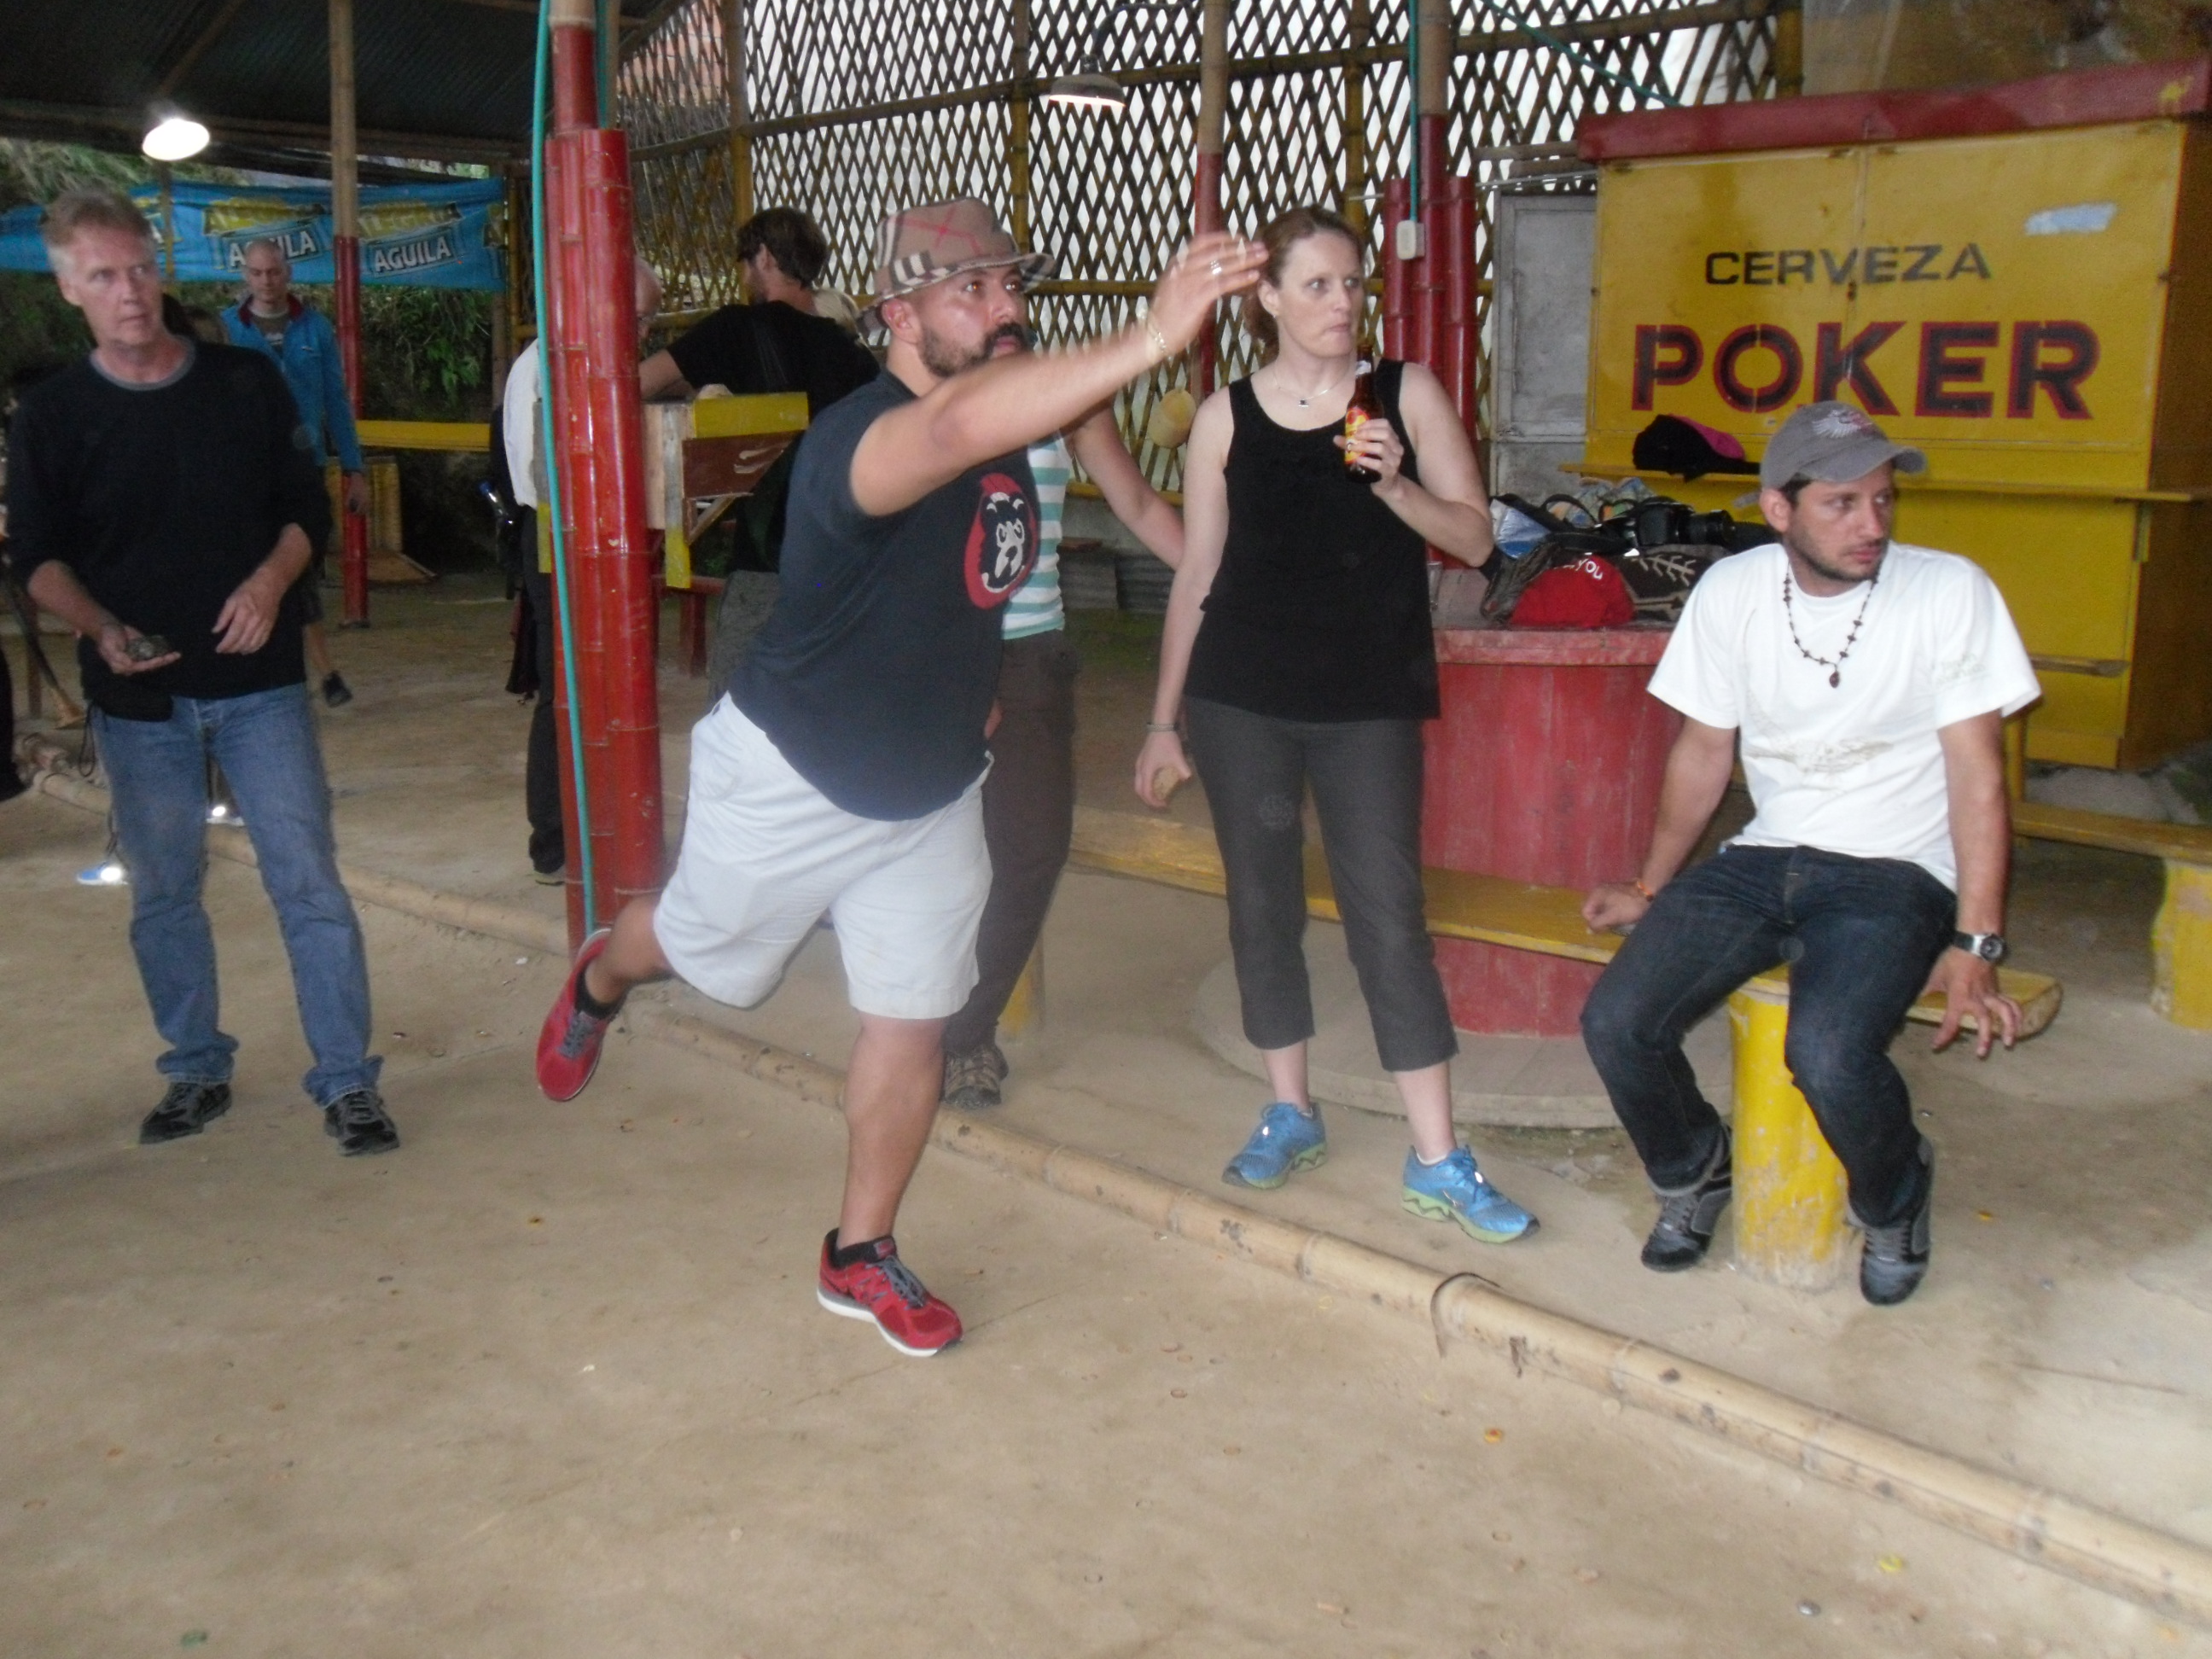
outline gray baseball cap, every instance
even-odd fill
[[[1921,450],[1892,441],[1864,411],[1841,401],[1824,401],[1806,405],[1791,415],[1771,441],[1759,465],[1759,481],[1763,488],[1781,489],[1795,477],[1802,477],[1826,483],[1846,483],[1863,477],[1887,462],[1901,473],[1917,474],[1926,471],[1926,458]]]

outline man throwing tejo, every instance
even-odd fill
[[[1958,556],[1890,541],[1896,471],[1920,472],[1926,462],[1849,404],[1825,401],[1798,410],[1775,435],[1760,465],[1760,509],[1782,541],[1723,560],[1694,588],[1649,690],[1686,717],[1667,766],[1656,828],[1638,880],[1594,889],[1582,911],[1592,928],[1635,927],[1589,998],[1582,1019],[1586,1045],[1662,1203],[1641,1259],[1655,1271],[1681,1271],[1701,1260],[1731,1192],[1730,1139],[1682,1053],[1683,1034],[1751,975],[1784,960],[1791,964],[1786,1062],[1848,1176],[1851,1217],[1864,1231],[1860,1285],[1870,1304],[1900,1303],[1917,1289],[1929,1265],[1934,1148],[1915,1128],[1906,1085],[1886,1051],[1911,1006],[1925,988],[1946,994],[1938,1049],[1973,1015],[1979,1056],[2016,1038],[2021,1012],[1996,987],[2010,840],[2001,722],[2040,694],[2000,593],[1979,568]],[[1680,872],[1728,787],[1738,739],[1756,816],[1717,855]]]
[[[750,1006],[765,998],[820,915],[831,915],[861,1029],[847,1073],[848,1162],[840,1219],[823,1246],[817,1297],[830,1312],[870,1320],[902,1353],[927,1357],[959,1339],[959,1319],[899,1261],[891,1228],[939,1101],[942,1027],[975,985],[975,933],[991,881],[979,799],[1002,638],[999,609],[1029,574],[1037,544],[1038,507],[1025,447],[1073,422],[1193,338],[1221,299],[1249,285],[1262,257],[1231,236],[1201,237],[1164,275],[1139,325],[1073,351],[993,356],[1001,336],[1024,321],[1024,291],[1050,262],[1018,250],[981,203],[966,199],[912,209],[887,219],[878,251],[876,310],[891,338],[884,374],[830,408],[810,430],[792,477],[781,599],[726,695],[694,729],[687,822],[674,875],[659,899],[632,902],[609,931],[588,939],[540,1035],[538,1078],[551,1098],[571,1099],[590,1081],[608,1024],[632,987],[674,974],[722,1002]]]

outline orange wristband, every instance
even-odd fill
[[[1656,894],[1639,879],[1636,879],[1630,884],[1647,902],[1656,900]]]

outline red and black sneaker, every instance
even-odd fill
[[[542,1091],[551,1100],[564,1102],[575,1098],[593,1076],[611,1018],[596,1018],[578,1008],[575,992],[587,965],[606,950],[612,929],[602,929],[588,936],[577,952],[571,972],[542,1027],[536,1054],[536,1073]]]
[[[872,1322],[889,1344],[908,1357],[928,1358],[958,1341],[963,1332],[958,1316],[950,1305],[931,1293],[899,1259],[894,1240],[887,1236],[866,1244],[867,1256],[860,1261],[842,1267],[836,1265],[833,1249],[837,1236],[834,1229],[824,1240],[817,1297],[823,1308],[839,1316]]]

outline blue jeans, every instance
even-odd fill
[[[1908,1090],[1887,1050],[1954,929],[1955,896],[1925,870],[1905,861],[1855,858],[1807,848],[1730,847],[1665,886],[1593,989],[1581,1018],[1585,1044],[1654,1186],[1664,1194],[1693,1187],[1709,1164],[1721,1132],[1719,1116],[1703,1096],[1681,1047],[1684,1034],[1753,974],[1787,961],[1792,983],[1784,1060],[1849,1178],[1852,1212],[1867,1225],[1892,1224],[1917,1206],[1922,1176]]]
[[[319,1105],[377,1084],[381,1060],[367,1054],[372,1014],[365,954],[356,916],[337,872],[329,793],[305,686],[296,685],[222,700],[176,698],[168,720],[140,722],[92,712],[96,740],[112,783],[116,826],[132,890],[131,945],[157,1030],[169,1045],[157,1067],[171,1081],[228,1082],[237,1042],[220,1030],[216,957],[202,897],[208,805],[207,759],[212,755],[232,787],[257,855],[262,881],[280,920],[304,1032],[315,1060],[302,1085]]]

